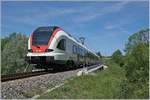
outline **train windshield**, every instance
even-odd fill
[[[41,45],[48,45],[49,40],[53,32],[54,28],[55,27],[40,27],[33,32],[32,41],[32,45],[38,46]]]

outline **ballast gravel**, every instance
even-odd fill
[[[76,70],[67,71],[63,72],[53,73],[37,76],[32,77],[28,78],[20,79],[12,81],[4,82],[1,83],[1,93],[2,99],[21,99],[32,98],[34,95],[39,94],[45,91],[49,88],[51,88],[62,83],[67,79],[71,77],[76,75],[79,70],[80,70],[82,69],[78,69]]]

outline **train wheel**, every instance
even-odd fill
[[[74,66],[74,62],[72,61],[67,61],[66,66],[67,69],[72,69]]]

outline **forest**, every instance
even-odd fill
[[[123,80],[122,81],[120,85],[121,89],[120,88],[119,92],[115,98],[129,98],[127,99],[134,98],[139,98],[144,99],[149,98],[149,29],[143,29],[139,31],[138,31],[130,36],[129,37],[126,44],[124,49],[125,53],[123,56],[122,52],[119,49],[115,51],[114,52],[110,57],[111,61],[112,61],[116,64],[119,65],[122,70],[125,70],[125,79]],[[28,37],[22,34],[23,33],[19,33],[13,32],[15,33],[11,33],[9,36],[2,38],[1,39],[1,73],[2,75],[6,74],[10,74],[14,73],[23,72],[27,64],[25,61],[25,57],[27,53],[27,45]],[[108,58],[104,56],[102,56],[100,52],[96,53],[101,57],[99,58],[105,62],[105,58]]]

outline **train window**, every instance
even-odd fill
[[[78,54],[81,55],[81,50],[82,49],[78,48]]]
[[[76,53],[78,53],[78,49],[76,45],[75,48]]]
[[[61,40],[60,40],[57,46],[57,48],[61,50],[65,50],[66,48],[66,41],[67,40],[63,39]]]
[[[79,55],[79,49],[81,48],[77,47],[77,52]]]
[[[77,53],[75,51],[75,46],[74,44],[72,49],[73,53]]]
[[[32,38],[32,45],[38,46],[41,45],[48,45],[49,40],[53,32],[54,28],[55,27],[41,27],[37,28],[33,33]]]
[[[77,53],[77,46],[75,45],[73,45],[73,53]]]
[[[79,55],[83,56],[83,49],[81,48],[79,48]]]

